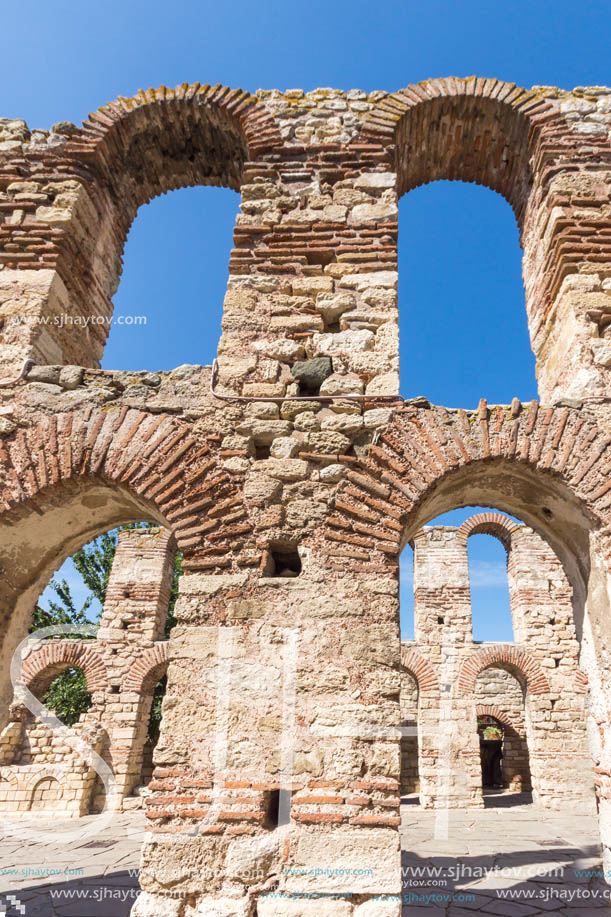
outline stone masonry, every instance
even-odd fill
[[[142,805],[142,798],[132,796],[141,783],[149,714],[155,685],[167,670],[167,641],[163,638],[176,545],[171,533],[158,529],[121,531],[96,640],[52,639],[29,652],[22,665],[22,682],[39,701],[55,677],[63,670],[76,667],[84,673],[92,703],[74,727],[103,758],[115,774],[118,811]],[[96,784],[96,773],[64,739],[30,714],[17,693],[10,711],[10,722],[0,734],[0,809],[27,811],[34,808],[57,809],[76,816],[102,810],[105,800],[102,783]],[[38,787],[53,781],[42,801],[37,799]]]
[[[402,662],[411,679],[402,690],[402,716],[419,726],[419,790],[423,806],[435,805],[440,762],[434,737],[447,717],[451,725],[449,806],[483,806],[477,715],[490,715],[501,721],[506,731],[504,767],[508,784],[518,781],[522,790],[532,789],[534,800],[539,806],[581,812],[594,810],[593,782],[586,736],[586,676],[579,666],[579,649],[574,622],[571,586],[555,554],[542,538],[531,529],[495,512],[473,516],[459,528],[444,526],[424,527],[414,538],[415,641],[402,642]],[[474,643],[472,636],[470,587],[467,548],[468,537],[481,532],[499,538],[507,550],[511,613],[516,640],[513,644]],[[408,775],[413,772],[414,739],[409,734],[403,738],[403,759],[409,756]],[[440,692],[445,684],[452,688],[451,704],[445,712]]]
[[[60,562],[95,535],[126,522],[148,519],[172,534],[185,559],[174,628],[168,644],[168,686],[146,813],[152,839],[143,852],[138,916],[398,915],[399,903],[374,897],[399,892],[400,689],[403,664],[418,682],[419,778],[423,804],[437,803],[436,770],[450,762],[450,798],[457,804],[481,805],[476,719],[485,670],[505,670],[521,684],[532,789],[541,806],[579,803],[594,778],[604,850],[611,868],[611,748],[609,743],[611,503],[610,394],[611,340],[611,89],[523,89],[496,79],[433,79],[393,93],[327,90],[249,93],[197,84],[141,92],[98,109],[85,123],[32,131],[20,120],[0,121],[0,602],[2,607],[1,700],[7,721],[12,694],[8,661],[28,627],[33,604]],[[441,179],[475,181],[502,194],[515,212],[522,244],[526,310],[542,402],[523,404],[508,391],[506,404],[453,410],[398,395],[397,200],[419,184]],[[160,374],[99,370],[126,235],[139,207],[156,195],[187,185],[224,185],[241,192],[216,367],[185,366]],[[422,528],[442,512],[465,505],[485,505],[521,518],[526,526],[509,533],[515,646],[472,645],[465,560],[467,532]],[[397,558],[410,540],[418,558],[448,577],[444,595],[430,577],[416,575],[417,645],[400,646]],[[264,879],[244,879],[244,864],[255,866]],[[300,899],[270,897],[270,887]],[[133,772],[122,760],[126,786]]]

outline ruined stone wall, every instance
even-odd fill
[[[535,801],[543,807],[593,809],[592,781],[586,737],[585,677],[579,665],[579,650],[573,613],[573,592],[560,562],[547,543],[531,529],[499,514],[487,513],[469,518],[460,528],[445,526],[425,527],[414,536],[415,643],[402,644],[412,655],[412,672],[418,668],[417,658],[428,664],[437,683],[453,693],[445,714],[450,735],[448,804],[455,806],[482,805],[481,766],[477,722],[479,707],[494,705],[509,727],[504,765],[508,782],[520,775],[523,789],[533,787]],[[470,581],[467,547],[468,538],[479,533],[491,534],[501,540],[507,551],[511,611],[517,640],[515,644],[475,643],[472,638]],[[419,711],[419,731],[434,734],[442,701],[440,695],[429,711]],[[431,782],[426,789],[424,805],[435,804],[437,794]],[[408,683],[405,705],[409,705],[411,696]]]
[[[503,730],[503,751],[502,772],[504,784],[511,789],[518,792],[527,792],[531,790],[530,766],[526,733],[524,691],[518,680],[509,672],[503,669],[492,667],[481,672],[477,678],[475,687],[476,715],[488,715],[497,718]]]
[[[130,798],[134,790],[149,779],[142,772],[149,716],[154,686],[167,669],[167,644],[163,633],[170,595],[175,549],[174,538],[169,532],[156,528],[120,531],[96,640],[49,640],[28,652],[23,661],[21,683],[40,701],[55,677],[68,667],[77,667],[85,674],[92,703],[73,728],[76,735],[90,738],[94,748],[114,770],[118,809],[142,805],[141,797]],[[40,721],[23,706],[18,687],[10,721],[0,735],[0,777],[11,784],[0,797],[0,803],[10,809],[46,808],[46,802],[75,816],[101,810],[105,801],[104,787],[90,765],[64,737]],[[36,788],[42,779],[54,779],[53,788],[38,798]]]
[[[432,728],[457,715],[462,731],[454,742],[452,792],[477,804],[480,789],[473,694],[478,672],[498,662],[525,674],[531,724],[578,752],[573,726],[585,712],[566,688],[573,671],[584,702],[586,685],[576,670],[577,642],[538,594],[533,599],[552,632],[552,652],[532,635],[532,648],[475,648],[470,639],[465,572],[450,582],[441,615],[427,612],[427,582],[420,577],[420,604],[430,632],[402,654],[398,623],[398,558],[401,547],[438,514],[461,505],[488,505],[520,517],[557,553],[573,589],[573,610],[589,679],[592,747],[598,782],[604,845],[611,849],[611,753],[608,746],[609,556],[607,314],[609,310],[609,89],[523,89],[490,78],[430,80],[391,94],[334,91],[248,93],[200,84],[145,92],[101,108],[80,128],[62,125],[48,135],[6,122],[0,148],[1,352],[7,386],[0,388],[0,597],[4,618],[1,673],[26,629],[32,604],[61,561],[92,536],[124,522],[147,519],[172,531],[185,558],[175,629],[169,641],[168,691],[147,811],[153,837],[144,854],[138,915],[148,917],[165,906],[163,877],[174,867],[177,883],[204,910],[220,903],[227,914],[285,915],[286,905],[239,878],[245,858],[287,891],[351,892],[352,899],[325,902],[326,912],[364,917],[374,906],[396,916],[399,905],[371,903],[372,894],[399,891],[400,659],[408,654],[419,684],[420,728],[420,798],[434,802],[438,760]],[[467,411],[387,398],[398,393],[396,206],[399,195],[436,178],[476,181],[504,194],[516,214],[523,244],[527,315],[543,404],[514,401]],[[221,184],[241,191],[219,347],[219,377],[206,367],[181,367],[168,374],[98,371],[126,233],[139,205],[158,193],[191,184]],[[543,748],[531,751],[532,777],[543,805],[557,790],[545,782]],[[289,836],[273,826],[273,803],[277,791],[292,798]],[[371,867],[368,876],[313,877],[308,870],[323,867]],[[90,320],[86,326],[35,323],[63,315]],[[215,730],[228,723],[226,756],[217,758]],[[439,694],[450,673],[457,685],[452,707]],[[455,561],[467,554],[454,534],[447,539]],[[221,401],[209,392],[213,382],[219,395],[272,401]],[[213,882],[201,875],[202,862],[217,872]],[[569,793],[569,754],[560,785]],[[17,377],[25,357],[39,364]],[[447,651],[446,627],[461,659]],[[317,901],[298,904],[315,915]]]

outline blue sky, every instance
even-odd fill
[[[121,95],[131,95],[139,88],[197,80],[247,89],[336,87],[392,90],[430,76],[494,76],[523,85],[598,85],[610,82],[608,46],[610,11],[608,0],[521,2],[459,4],[434,0],[373,3],[360,0],[214,3],[189,0],[168,5],[152,0],[107,0],[103,2],[14,0],[3,5],[0,45],[0,117],[24,117],[31,127],[47,127],[60,120],[82,121],[88,112]],[[412,191],[400,201],[400,279],[402,391],[407,397],[422,393],[438,403],[473,407],[483,395],[491,402],[533,398],[536,393],[533,360],[527,337],[517,229],[509,205],[495,193],[475,186],[441,182]],[[228,190],[200,188],[173,192],[142,208],[126,243],[124,276],[115,298],[115,315],[146,315],[146,327],[113,326],[103,364],[108,368],[169,369],[182,363],[209,363],[215,355],[238,195]],[[493,540],[480,535],[472,540],[472,576],[481,582],[483,617],[489,628],[497,627],[506,606],[502,559]],[[450,521],[458,525],[468,512],[459,511]]]

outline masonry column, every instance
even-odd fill
[[[608,89],[594,87],[588,90],[577,90],[551,102],[559,113],[542,126],[538,164],[523,231],[524,275],[531,340],[537,360],[537,376],[541,399],[553,404],[563,399],[579,401],[610,395],[611,381],[611,243],[608,201],[610,192],[608,131],[611,123],[611,97]]]
[[[451,806],[483,805],[480,756],[475,707],[471,699],[461,698],[453,689],[463,659],[472,649],[471,609],[467,538],[454,527],[436,526],[423,528],[414,538],[415,635],[419,649],[426,653],[438,676],[440,687],[438,769],[440,776],[446,770],[447,797]],[[437,804],[443,806],[445,791],[437,794]],[[427,729],[423,720],[422,731]]]
[[[508,561],[509,592],[516,637],[537,660],[550,683],[550,694],[527,698],[527,725],[534,796],[540,805],[558,808],[571,807],[581,812],[594,810],[592,763],[586,736],[586,678],[579,668],[579,649],[574,622],[573,593],[561,563],[549,545],[535,532],[527,526],[521,526],[512,533]]]
[[[124,684],[128,671],[145,650],[163,638],[172,582],[176,544],[173,535],[165,529],[147,528],[120,531],[118,535],[118,543],[108,584],[98,637],[105,658],[109,685],[103,722],[108,732],[110,762],[115,774],[119,799],[123,799],[138,783],[152,697],[144,698],[125,689]],[[97,798],[98,806],[104,801]]]

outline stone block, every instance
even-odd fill
[[[316,334],[313,336],[312,343],[316,353],[338,354],[362,351],[372,350],[375,342],[375,336],[371,331],[364,329],[350,330],[333,333]]]
[[[333,831],[303,832],[297,839],[292,867],[296,872],[286,878],[286,891],[304,891],[313,890],[330,893],[350,892],[354,894],[399,894],[401,886],[399,834],[391,829],[338,829]],[[326,874],[316,874],[316,868],[329,870]],[[369,875],[354,875],[366,869],[371,870]],[[304,874],[299,875],[297,870],[303,870]]]
[[[330,395],[335,396],[345,394],[362,394],[363,390],[363,380],[356,374],[352,373],[342,374],[334,373],[325,379],[321,385],[320,390],[320,395]]]
[[[306,461],[293,458],[289,459],[281,459],[272,458],[259,462],[261,472],[280,481],[289,482],[302,480],[307,477],[308,470],[308,466]]]

